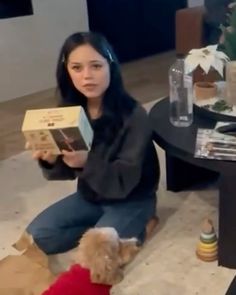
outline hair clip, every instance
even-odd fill
[[[111,54],[109,50],[107,48],[107,52],[110,62],[113,62],[114,61]]]
[[[65,57],[63,53],[62,60],[61,62],[64,63],[65,61]]]

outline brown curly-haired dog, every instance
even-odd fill
[[[75,262],[68,271],[61,274],[57,279],[42,295],[110,295],[110,290],[113,285],[120,282],[123,277],[122,267],[132,260],[139,249],[136,239],[120,239],[115,229],[113,228],[94,228],[87,231],[83,236],[80,241],[78,248],[77,258]]]
[[[113,285],[120,282],[123,278],[123,267],[133,259],[140,249],[136,238],[126,239],[120,239],[115,229],[110,227],[103,227],[101,228],[93,228],[88,230],[83,236],[80,241],[78,249],[77,258],[77,263],[81,265],[81,266],[90,270],[90,274],[91,282],[96,283],[100,283],[104,284]]]

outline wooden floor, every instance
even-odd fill
[[[174,52],[168,52],[153,56],[133,62],[122,65],[122,72],[126,88],[136,99],[142,103],[145,103],[151,101],[168,94],[168,68],[173,62],[175,58]],[[25,150],[24,149],[24,139],[21,132],[21,127],[24,114],[27,109],[44,108],[56,106],[55,89],[50,89],[43,92],[0,103],[0,116],[1,120],[0,129],[0,161]]]

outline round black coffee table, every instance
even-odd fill
[[[236,278],[235,276],[231,283],[225,295],[235,295],[236,293]]]
[[[193,185],[214,177],[219,177],[219,245],[218,264],[230,268],[236,268],[236,162],[230,161],[225,161],[213,160],[194,158],[194,154],[196,141],[196,137],[198,128],[214,128],[216,122],[213,118],[209,118],[196,107],[194,107],[194,122],[190,127],[184,128],[174,127],[169,121],[169,100],[165,98],[154,105],[150,111],[149,116],[153,130],[153,136],[156,143],[165,150],[166,156],[166,161],[167,189],[176,192],[186,189]]]

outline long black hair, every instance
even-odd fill
[[[122,126],[125,118],[131,114],[137,102],[125,91],[122,79],[119,63],[108,41],[100,34],[92,32],[78,32],[80,33],[75,33],[68,37],[65,41],[60,52],[57,67],[56,75],[59,93],[60,93],[61,105],[81,105],[86,109],[87,101],[86,97],[78,90],[74,86],[69,75],[66,67],[69,55],[73,50],[82,45],[87,44],[91,46],[108,61],[110,70],[110,83],[104,95],[102,102],[102,115],[97,126],[97,135],[100,134],[98,137],[111,141],[116,135],[119,130]]]

